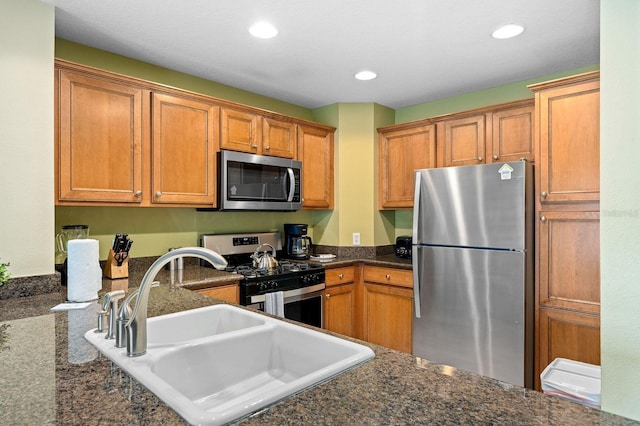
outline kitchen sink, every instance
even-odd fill
[[[172,345],[201,338],[265,324],[265,316],[245,310],[236,308],[230,305],[220,304],[151,318],[147,319],[147,337],[149,346],[158,345]]]
[[[374,353],[369,347],[314,330],[230,305],[214,305],[225,307],[217,315],[213,306],[148,319],[149,343],[145,356],[127,357],[125,348],[116,348],[111,340],[104,339],[104,335],[91,330],[84,335],[102,353],[146,387],[191,424],[219,425],[247,416],[282,399],[329,379],[374,357]],[[206,317],[219,324],[208,328],[201,324],[207,321]],[[161,338],[158,334],[163,326],[170,332]],[[191,318],[197,331],[189,331]],[[168,338],[170,334],[177,338],[173,341]]]

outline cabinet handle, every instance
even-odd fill
[[[481,157],[477,157],[478,162],[482,162],[483,160],[483,158]]]
[[[136,191],[135,196],[140,197],[142,195],[142,191],[141,190],[137,190],[139,191]]]
[[[498,160],[499,156],[498,158],[498,155],[493,155],[493,160]]]
[[[339,279],[343,279],[344,278],[344,274],[340,273],[338,276]]]
[[[162,194],[162,192],[161,191],[157,191],[156,193],[156,197],[160,197]]]
[[[541,197],[543,200],[546,199],[547,195],[548,195],[547,192],[543,191],[542,193],[541,191]]]
[[[386,274],[385,277],[387,280],[390,280],[391,278],[390,274]]]
[[[270,150],[270,146],[266,146],[265,149],[266,150]]]
[[[330,298],[331,295],[328,293],[326,293],[325,296],[326,298]]]
[[[541,216],[540,219],[541,222],[545,223],[547,220],[548,219],[544,216]]]
[[[253,143],[252,148],[257,149],[258,146],[255,144],[254,145]]]

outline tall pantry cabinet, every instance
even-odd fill
[[[550,362],[559,357],[600,365],[600,279],[599,208],[599,71],[576,76],[528,86],[535,94],[536,214],[536,350],[536,388],[540,389],[540,373]]]

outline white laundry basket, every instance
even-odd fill
[[[541,379],[542,389],[545,394],[554,395],[582,404],[589,407],[599,409],[601,402],[601,367],[596,365],[571,360],[563,358],[557,358],[545,368],[541,375]]]

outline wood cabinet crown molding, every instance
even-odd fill
[[[582,83],[588,81],[599,80],[600,76],[600,72],[598,69],[597,71],[593,71],[579,74],[567,77],[564,77],[548,81],[532,84],[527,86],[531,91],[535,92],[552,88],[561,87],[565,87],[569,85]]]

